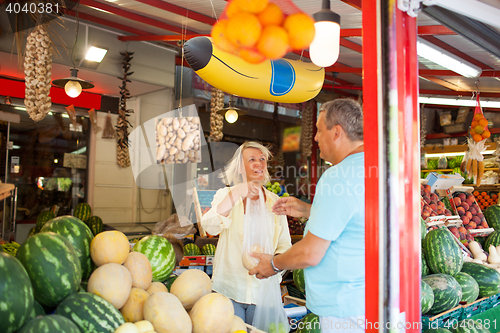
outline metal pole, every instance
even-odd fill
[[[6,145],[6,153],[5,172],[5,183],[9,182],[8,181],[8,160],[9,150],[10,130],[10,122],[8,122],[7,134]],[[6,212],[6,202],[4,199],[3,204],[3,208],[2,227],[2,238],[3,240],[5,236],[5,232]]]

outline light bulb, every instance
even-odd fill
[[[74,98],[78,97],[81,94],[82,88],[79,82],[70,80],[65,85],[65,91],[68,96]]]
[[[330,21],[320,21],[315,23],[315,36],[309,48],[311,61],[316,65],[320,67],[328,67],[333,65],[338,60],[340,44],[340,26],[338,23]]]
[[[228,123],[233,123],[237,121],[238,117],[238,113],[234,110],[228,110],[225,114],[225,118]]]

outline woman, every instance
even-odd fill
[[[284,252],[292,246],[286,216],[271,214],[271,208],[278,199],[277,195],[267,190],[263,185],[268,182],[270,178],[267,168],[267,162],[271,154],[267,148],[256,142],[246,142],[237,149],[228,165],[220,176],[228,184],[232,183],[234,187],[228,187],[218,190],[214,197],[211,208],[203,217],[201,223],[205,231],[212,235],[219,235],[219,239],[213,265],[213,290],[226,296],[232,300],[236,315],[243,319],[247,324],[252,324],[260,281],[254,276],[248,275],[248,270],[243,266],[242,259],[243,229],[244,217],[249,200],[258,200],[260,195],[264,196],[265,205],[268,212],[269,223],[274,224],[273,246],[275,254]]]

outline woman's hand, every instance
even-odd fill
[[[311,205],[306,203],[299,199],[295,197],[283,197],[278,199],[272,208],[272,212],[278,215],[288,215],[294,217],[309,217]]]
[[[252,200],[257,200],[261,191],[261,186],[260,182],[256,181],[250,181],[248,182],[239,184],[232,190],[234,191],[243,199],[248,198]]]

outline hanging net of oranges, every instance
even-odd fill
[[[480,185],[484,172],[484,162],[483,164],[484,157],[482,154],[486,149],[486,140],[490,137],[491,133],[488,129],[488,121],[484,116],[483,112],[480,105],[479,92],[477,94],[476,105],[473,118],[470,129],[470,136],[468,139],[468,145],[469,149],[466,155],[467,160],[466,163],[466,171],[469,178],[473,178],[476,185]]]
[[[237,55],[249,63],[259,63],[267,59],[275,60],[281,58],[289,51],[299,51],[308,48],[315,35],[314,19],[302,11],[290,0],[229,0],[219,20],[212,28],[211,35],[213,43],[219,48],[224,51]]]

